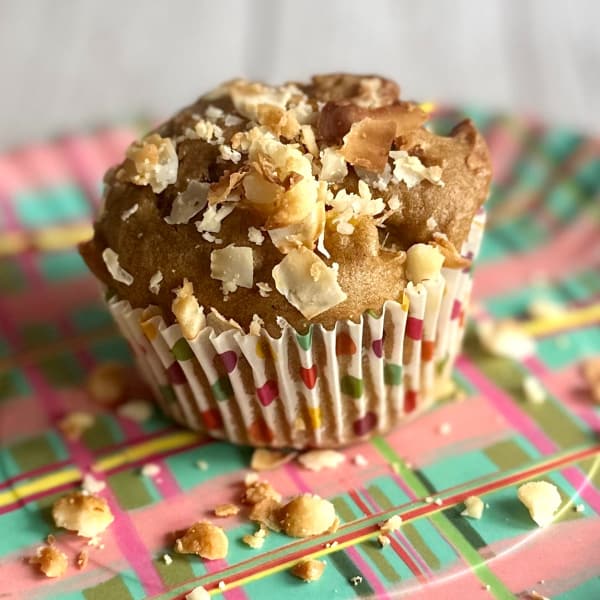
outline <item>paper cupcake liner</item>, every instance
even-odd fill
[[[257,335],[247,334],[211,314],[207,318],[207,325],[194,340],[186,340],[178,324],[168,325],[160,315],[144,321],[142,308],[133,309],[128,302],[114,297],[108,301],[109,308],[121,331],[132,347],[141,371],[165,413],[183,425],[235,443],[269,447],[331,447],[347,445],[387,431],[432,404],[435,384],[449,376],[462,342],[466,310],[472,283],[471,270],[442,269],[442,278],[415,286],[409,282],[401,302],[387,301],[379,315],[367,311],[356,323],[349,320],[339,321],[331,331],[320,325],[312,325],[306,334],[301,334],[282,319],[280,323],[281,335],[275,339],[263,327]],[[474,258],[479,250],[485,223],[485,214],[481,211],[474,220],[467,240],[460,251],[465,257]]]

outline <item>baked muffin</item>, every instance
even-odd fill
[[[128,148],[123,162],[107,172],[103,207],[94,226],[94,238],[80,247],[87,265],[108,290],[110,306],[165,410],[186,425],[241,443],[295,447],[341,445],[387,429],[430,402],[436,380],[447,377],[460,343],[465,305],[470,288],[470,267],[484,227],[481,207],[489,191],[491,169],[487,145],[469,119],[458,124],[447,138],[426,130],[428,115],[418,104],[400,100],[396,83],[376,76],[333,74],[313,77],[310,83],[288,83],[278,87],[242,80],[231,81],[210,92]]]

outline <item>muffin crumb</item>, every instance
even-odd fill
[[[53,505],[52,513],[55,525],[75,532],[82,537],[94,538],[106,530],[110,524],[114,521],[114,517],[105,499],[95,495],[75,491],[57,500]]]
[[[68,559],[66,554],[59,549],[53,544],[38,547],[36,551],[36,555],[29,559],[30,564],[38,565],[41,572],[49,578],[54,578],[61,577],[66,572],[68,565]]]
[[[58,427],[64,434],[69,441],[78,441],[86,430],[92,427],[95,423],[96,416],[91,413],[83,411],[73,411],[69,413],[58,422]]]
[[[313,582],[319,580],[323,574],[325,567],[325,563],[322,561],[311,559],[306,559],[297,563],[292,567],[291,572],[294,576],[306,582]]]
[[[183,536],[175,540],[175,551],[181,554],[194,554],[208,560],[222,559],[226,557],[228,550],[228,539],[223,529],[204,521],[200,521],[188,528]]]
[[[225,504],[221,504],[216,506],[214,510],[215,516],[222,518],[233,516],[237,515],[240,511],[240,507],[232,503],[227,503]]]

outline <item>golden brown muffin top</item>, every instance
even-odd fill
[[[314,76],[309,84],[289,83],[277,87],[241,80],[227,82],[184,109],[127,150],[125,160],[106,174],[105,204],[95,224],[95,237],[81,247],[81,254],[97,277],[135,307],[159,306],[167,320],[184,322],[191,305],[236,321],[244,329],[262,321],[275,334],[277,317],[282,317],[300,331],[313,322],[330,327],[338,319],[356,319],[368,309],[379,311],[386,300],[399,299],[407,283],[407,272],[417,284],[419,268],[406,268],[407,251],[417,244],[430,244],[430,248],[415,247],[411,256],[436,263],[431,247],[446,267],[465,267],[465,261],[457,252],[469,232],[470,222],[487,196],[492,174],[486,143],[469,120],[463,121],[446,137],[435,135],[424,127],[429,116],[417,104],[401,101],[396,83],[376,76],[334,74]]]

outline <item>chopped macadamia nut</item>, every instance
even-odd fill
[[[306,559],[299,562],[291,568],[291,573],[298,578],[307,582],[311,582],[319,580],[323,574],[325,567],[325,563],[322,561],[311,559]]]
[[[92,399],[96,402],[104,406],[112,406],[118,403],[123,399],[126,392],[128,377],[127,369],[124,365],[117,362],[109,361],[94,366],[87,379],[87,389]]]
[[[61,419],[58,424],[58,428],[62,431],[67,438],[72,441],[77,441],[85,431],[93,426],[95,422],[95,415],[82,411],[73,411]]]
[[[379,534],[377,539],[379,543],[382,548],[387,546],[391,544],[391,540],[390,539],[387,535],[381,534]]]
[[[435,185],[443,186],[442,175],[442,168],[438,166],[425,167],[417,156],[411,156],[404,150],[388,152],[394,163],[393,175],[396,180],[400,182],[404,182],[409,189],[421,183],[421,181],[425,180]]]
[[[182,287],[175,290],[176,297],[172,303],[172,310],[181,328],[183,334],[186,339],[191,340],[195,339],[199,333],[206,325],[206,319],[202,309],[193,293],[193,284],[186,279],[184,279]]]
[[[268,297],[272,291],[273,291],[271,286],[268,283],[264,282],[257,282],[256,286],[257,286],[259,293],[260,297]]]
[[[546,392],[540,381],[536,378],[528,374],[523,380],[523,391],[527,400],[528,401],[534,404],[541,404],[545,402],[546,398]]]
[[[323,469],[335,469],[345,461],[345,455],[335,450],[312,450],[301,454],[298,458],[298,462],[305,468],[312,471],[320,471]]]
[[[259,448],[254,450],[251,461],[251,468],[256,471],[263,471],[272,470],[294,459],[297,453],[292,452],[286,452]]]
[[[102,257],[108,271],[114,280],[128,286],[132,284],[134,280],[134,277],[120,265],[118,254],[110,248],[106,248],[102,253]]]
[[[209,120],[203,120],[201,119],[195,124],[194,129],[188,129],[185,133],[186,137],[193,139],[199,139],[207,142],[211,144],[219,144],[223,143],[223,129],[219,126]]]
[[[118,178],[141,186],[150,185],[154,193],[160,193],[169,185],[176,182],[178,169],[178,159],[173,142],[168,138],[163,138],[156,133],[148,136],[139,141],[133,142],[126,151],[127,160],[118,174]]]
[[[228,540],[223,529],[208,522],[197,522],[188,529],[182,537],[177,539],[175,543],[175,551],[182,554],[195,554],[208,560],[222,559],[226,557],[228,550]]]
[[[325,148],[321,153],[321,160],[322,166],[319,178],[322,180],[332,183],[341,182],[348,175],[348,170],[346,160],[339,150],[332,148]]]
[[[68,559],[66,554],[57,548],[54,544],[51,544],[46,546],[42,546],[37,549],[35,556],[30,559],[29,563],[39,565],[39,568],[47,577],[54,578],[62,576],[66,572],[68,565]]]
[[[539,527],[544,527],[552,522],[555,513],[558,509],[562,501],[560,495],[556,486],[546,481],[535,481],[526,483],[519,487],[518,492],[518,498],[527,508],[532,518]]]
[[[237,505],[230,503],[225,503],[227,504],[222,504],[215,507],[214,512],[215,516],[222,518],[237,515],[241,509]]]
[[[267,497],[259,501],[253,505],[248,516],[249,519],[256,522],[273,531],[279,531],[281,530],[278,513],[281,506],[280,502],[276,499]]]
[[[380,531],[383,533],[390,533],[398,530],[401,528],[403,521],[401,515],[394,515],[380,526]]]
[[[363,180],[359,180],[358,187],[359,194],[349,193],[344,189],[339,190],[335,196],[327,202],[331,209],[327,214],[327,218],[329,222],[336,226],[337,232],[346,235],[351,235],[354,231],[353,221],[362,216],[376,216],[383,212],[385,208],[385,203],[382,198],[373,199],[370,189]]]
[[[206,589],[202,586],[198,586],[185,595],[185,600],[210,600],[210,595]]]
[[[307,537],[324,533],[330,531],[337,526],[337,518],[334,507],[332,503],[316,495],[308,494],[304,494],[294,498],[281,508],[280,513],[280,523],[283,530],[286,534],[292,537]]]
[[[465,503],[465,508],[460,514],[475,519],[481,519],[485,506],[482,500],[477,496],[470,496],[466,498]]]
[[[509,320],[496,322],[489,320],[477,322],[477,332],[480,343],[489,353],[498,356],[520,360],[534,354],[536,349],[535,340],[530,336],[516,323]]]
[[[251,288],[253,285],[253,252],[251,247],[238,247],[231,244],[225,248],[212,251],[210,259],[211,273],[212,278],[223,282],[223,290],[228,293],[235,292],[238,287]]]
[[[189,182],[185,191],[177,195],[172,205],[170,214],[163,219],[170,225],[182,224],[186,224],[203,209],[205,208],[208,202],[208,196],[210,188],[209,183],[193,180]]]
[[[131,400],[119,406],[116,412],[121,417],[129,419],[138,423],[143,423],[150,419],[154,411],[153,406],[150,402],[143,400]]]
[[[301,141],[304,145],[310,154],[316,157],[319,155],[319,148],[317,144],[315,134],[313,128],[309,125],[302,125],[300,128]]]
[[[420,283],[425,280],[430,280],[439,278],[444,261],[443,255],[436,247],[426,244],[419,243],[411,245],[406,254],[406,274],[408,279],[416,284]]]
[[[336,270],[328,266],[314,253],[303,247],[293,250],[287,254],[281,262],[273,268],[273,277],[277,290],[296,308],[302,313],[305,318],[310,319],[343,302],[347,297],[339,285]]]
[[[53,506],[52,513],[55,525],[76,532],[79,536],[93,538],[104,532],[113,521],[114,517],[105,499],[98,496],[79,492],[73,492],[56,501]]]

